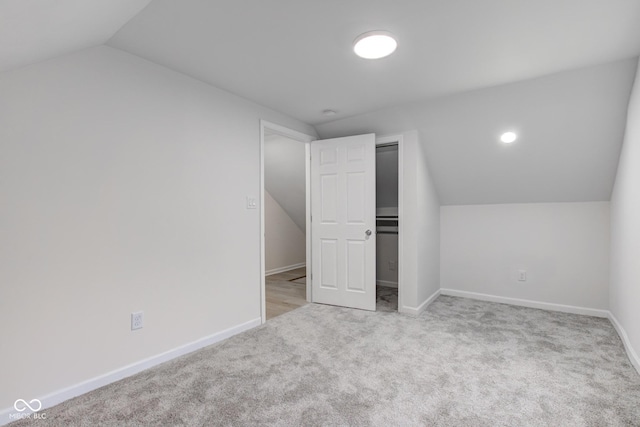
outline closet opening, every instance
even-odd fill
[[[376,311],[398,311],[399,268],[399,147],[397,142],[377,144],[376,149]]]

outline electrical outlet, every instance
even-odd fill
[[[392,260],[391,259],[388,263],[390,272],[391,271],[395,271],[396,269],[396,262]]]
[[[140,329],[143,327],[143,312],[141,311],[139,312],[132,312],[131,315],[131,330],[135,330]]]
[[[527,280],[527,271],[525,270],[519,270],[518,273],[518,281],[523,281],[523,282]]]

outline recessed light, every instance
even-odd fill
[[[504,143],[508,143],[506,144],[513,143],[517,138],[517,134],[513,132],[506,132],[501,135],[500,140]]]
[[[372,31],[362,34],[355,39],[353,48],[355,53],[359,56],[366,59],[377,59],[385,57],[391,54],[396,50],[397,42],[392,34],[386,31]]]
[[[337,114],[336,110],[326,109],[322,111],[322,114],[325,116],[333,116]]]

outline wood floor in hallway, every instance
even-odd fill
[[[268,276],[265,277],[266,295],[266,316],[267,320],[295,309],[306,304],[306,267],[296,269]]]
[[[266,277],[266,315],[267,320],[288,312],[307,304],[306,297],[306,267],[272,275]],[[376,294],[376,311],[382,311],[393,312],[398,310],[398,289],[378,286]]]

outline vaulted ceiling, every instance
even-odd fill
[[[418,129],[442,205],[468,204],[605,201],[610,199],[625,129],[627,106],[636,71],[636,59],[631,59],[569,71],[524,81],[411,103],[315,126],[319,135],[326,138],[370,132],[391,134],[410,129]],[[513,144],[503,144],[499,136],[506,131],[515,131],[519,137]]]
[[[507,83],[638,55],[640,51],[640,0],[387,0],[311,1],[289,0],[255,1],[221,0],[154,0],[148,7],[125,25],[107,44],[182,72],[311,124],[364,113],[416,100]],[[392,56],[378,61],[362,60],[352,53],[352,42],[362,32],[386,29],[398,37],[399,47]],[[323,109],[337,110],[338,116],[329,118],[322,116]]]
[[[306,1],[294,0],[179,0],[0,0],[0,71],[6,71],[88,47],[104,44],[137,55],[314,125],[321,136],[375,131],[384,132],[418,129],[443,203],[502,203],[518,201],[571,201],[608,199],[624,129],[625,110],[636,62],[623,60],[640,55],[640,0],[394,0]],[[352,54],[352,41],[364,31],[384,29],[397,35],[399,50],[387,58],[370,62]],[[505,127],[519,127],[524,134],[512,151],[505,155],[495,144],[495,134]],[[332,118],[321,115],[324,108],[338,111]]]
[[[0,0],[0,72],[20,67],[82,49],[103,44],[108,40],[127,22],[144,8],[152,0]]]

